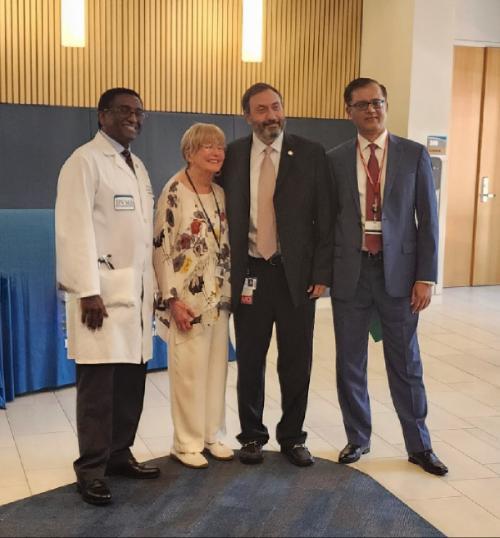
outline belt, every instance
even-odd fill
[[[371,260],[382,260],[383,258],[383,252],[381,249],[380,251],[376,253],[372,253],[368,251],[364,250],[361,251],[362,256]]]
[[[254,262],[255,263],[261,263],[269,265],[275,267],[281,266],[282,264],[282,259],[281,254],[277,253],[276,253],[268,259],[253,257],[254,256],[249,256],[250,261]]]

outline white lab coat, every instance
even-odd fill
[[[62,167],[59,177],[55,212],[56,224],[57,275],[59,284],[67,291],[67,314],[68,356],[80,364],[121,363],[139,363],[152,358],[152,321],[155,284],[152,262],[153,212],[153,195],[147,171],[138,157],[133,156],[136,175],[130,170],[123,157],[99,131],[94,139],[76,150]],[[101,329],[92,332],[81,321],[80,297],[102,295],[109,317],[105,318]],[[108,256],[114,269],[110,269],[105,263],[99,263],[97,259]]]

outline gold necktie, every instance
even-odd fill
[[[268,259],[274,255],[277,251],[277,234],[276,219],[273,200],[276,182],[276,171],[270,155],[274,148],[268,146],[264,151],[264,156],[261,167],[260,172],[258,188],[257,235],[257,249],[264,259]]]

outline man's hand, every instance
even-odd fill
[[[310,285],[307,289],[308,294],[309,292],[309,298],[312,299],[316,299],[322,296],[326,289],[326,286],[321,284],[313,284],[315,285]]]
[[[432,284],[421,282],[416,282],[413,287],[411,299],[411,305],[413,314],[417,313],[425,309],[429,305],[431,301],[432,291]]]
[[[191,321],[193,320],[195,316],[192,310],[184,303],[178,299],[169,299],[169,307],[177,327],[180,331],[184,332],[188,331],[192,329]]]
[[[106,309],[100,295],[93,295],[95,296],[84,297],[80,299],[81,311],[81,321],[92,331],[102,327],[104,317],[108,317]]]

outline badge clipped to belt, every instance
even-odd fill
[[[250,305],[253,304],[253,296],[254,292],[257,288],[257,278],[253,277],[247,276],[244,281],[240,302],[242,304]]]

